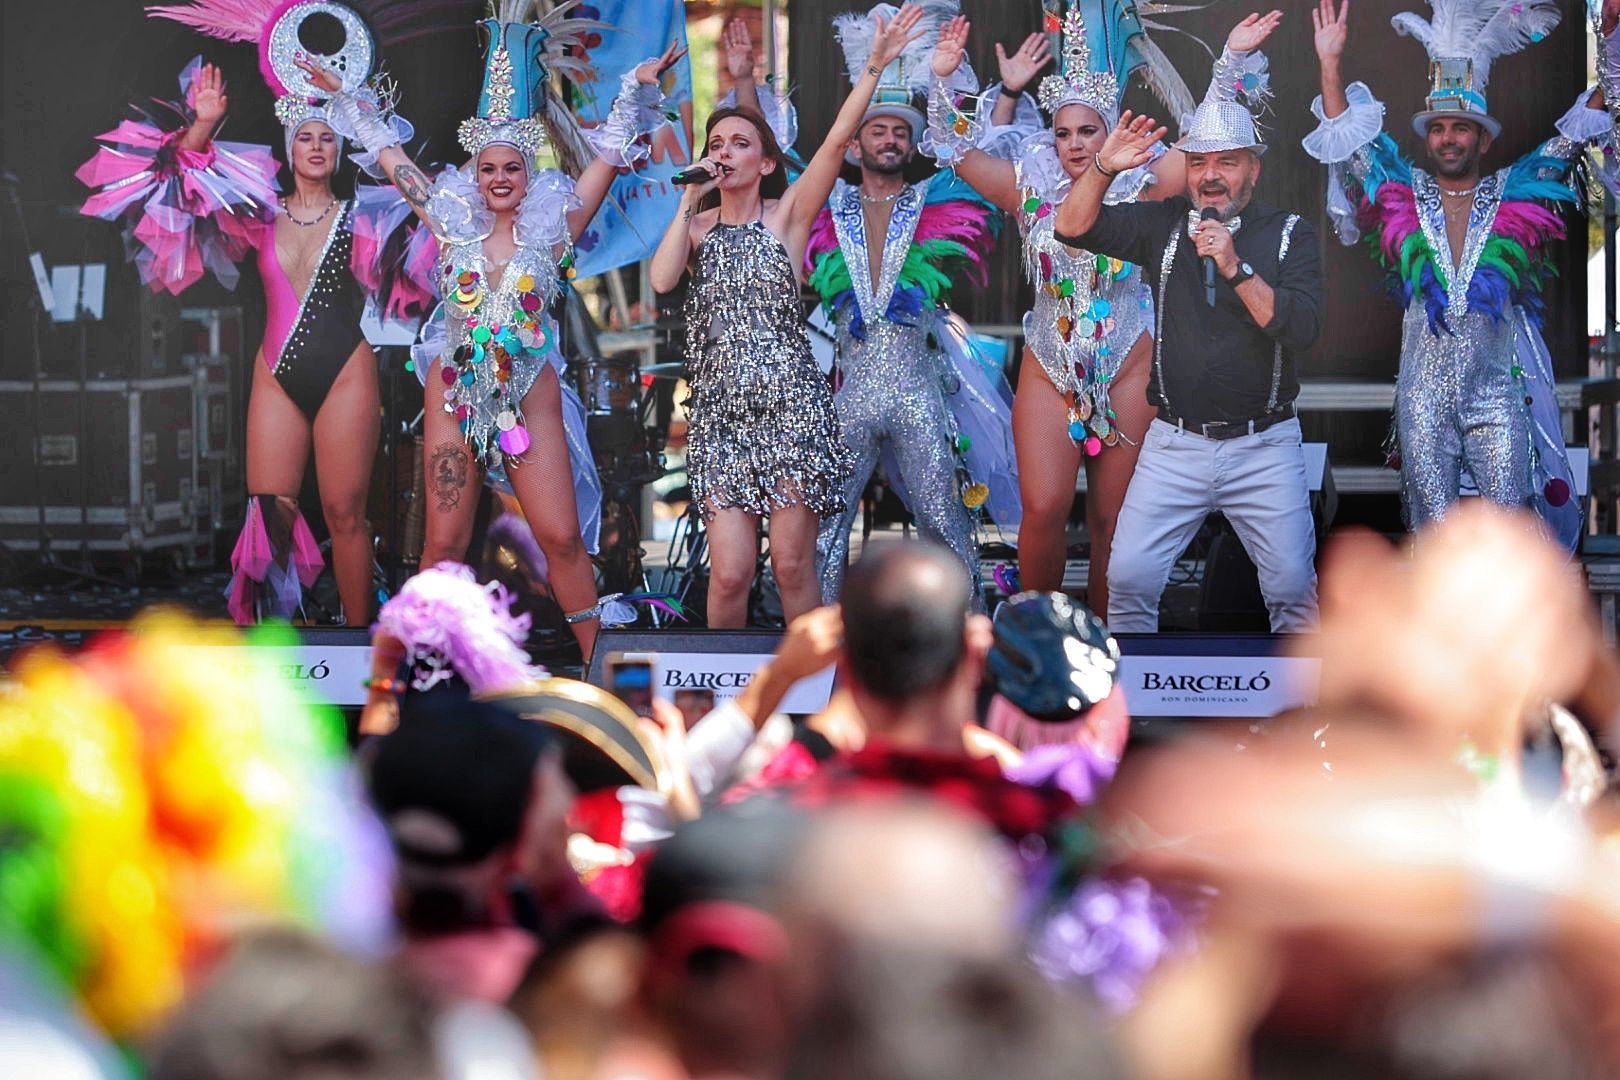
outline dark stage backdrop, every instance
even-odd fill
[[[42,251],[47,265],[94,261],[109,262],[108,325],[100,335],[104,350],[116,350],[119,314],[137,304],[135,272],[123,263],[118,225],[84,218],[75,212],[89,192],[72,175],[95,149],[94,135],[112,129],[133,104],[178,98],[177,76],[192,55],[220,65],[228,81],[229,113],[221,139],[270,145],[283,158],[282,130],[272,113],[273,98],[258,71],[256,47],[208,39],[174,22],[147,18],[138,0],[97,0],[90,4],[0,4],[0,38],[5,41],[6,61],[0,68],[0,169],[14,178],[32,249]],[[474,22],[486,9],[481,0],[463,0],[459,30],[396,46],[382,59],[402,88],[402,111],[418,129],[411,150],[425,163],[452,158],[455,125],[474,108],[481,67]],[[233,295],[206,276],[179,299],[187,307],[238,303],[249,312],[249,348],[256,348],[262,331],[262,291],[250,258]],[[31,287],[14,213],[0,206],[0,274],[6,285],[8,323],[16,323]],[[32,342],[9,326],[5,334],[0,370],[14,377],[32,365]],[[351,192],[356,169],[347,158],[335,186],[341,196]],[[91,357],[92,370],[117,371],[118,359]],[[46,331],[46,352],[58,347],[59,332]],[[64,368],[47,354],[46,369]]]
[[[116,226],[80,218],[72,212],[86,194],[71,173],[93,151],[93,136],[112,127],[130,102],[176,95],[175,75],[198,52],[223,66],[230,83],[231,113],[222,137],[279,146],[281,135],[251,47],[208,40],[178,25],[146,18],[136,0],[100,0],[92,5],[0,3],[0,35],[6,43],[6,63],[0,66],[0,170],[15,176],[33,248],[45,251],[47,264],[85,261],[84,251],[117,253]],[[1383,294],[1378,273],[1362,248],[1346,249],[1325,236],[1325,270],[1329,288],[1327,324],[1321,343],[1302,362],[1305,377],[1391,379],[1396,371],[1399,313]],[[1292,0],[1283,26],[1269,44],[1277,94],[1260,197],[1302,211],[1326,234],[1323,170],[1303,154],[1298,142],[1313,124],[1307,109],[1316,81],[1308,3]],[[384,59],[403,89],[402,111],[417,125],[419,161],[443,160],[455,155],[454,125],[474,107],[480,59],[472,24],[483,8],[479,0],[466,0],[465,29],[397,47]],[[1584,68],[1582,21],[1572,0],[1564,23],[1544,42],[1495,65],[1490,100],[1506,131],[1487,164],[1503,165],[1552,133],[1552,124],[1578,91]],[[1387,20],[1399,9],[1427,10],[1420,0],[1358,0],[1346,69],[1389,103],[1389,129],[1410,153],[1420,149],[1406,118],[1421,105],[1426,64],[1421,45],[1396,35]],[[830,32],[829,17],[858,5],[850,0],[794,0],[789,5],[791,71],[801,115],[801,152],[811,151],[848,89],[842,59]],[[1547,338],[1561,376],[1585,374],[1586,346],[1578,298],[1584,297],[1584,245],[1578,239],[1553,247],[1561,275],[1549,287]],[[964,315],[983,322],[1017,322],[1029,301],[1018,264],[1016,230],[1004,233],[988,289],[957,292]],[[1036,0],[964,0],[963,9],[974,20],[973,61],[982,78],[994,78],[993,42],[1014,42],[1039,24]],[[1370,415],[1309,418],[1313,437],[1331,440],[1339,461],[1374,453],[1384,420]],[[1216,47],[1247,6],[1225,3],[1170,19]],[[0,272],[13,294],[28,278],[10,209],[0,213]],[[206,279],[183,297],[188,304],[241,303],[251,310],[262,304],[258,284],[249,266],[233,299]],[[1198,94],[1207,81],[1210,58],[1188,39],[1166,34],[1164,44]],[[1133,84],[1125,104],[1154,111],[1157,102]]]
[[[1275,92],[1274,114],[1263,119],[1268,150],[1257,198],[1307,215],[1323,236],[1328,318],[1319,344],[1301,360],[1303,377],[1393,380],[1398,364],[1400,311],[1382,290],[1382,277],[1363,246],[1342,247],[1332,233],[1325,213],[1325,170],[1302,151],[1299,140],[1315,125],[1308,108],[1318,86],[1308,2],[1289,0],[1283,24],[1267,43]],[[1553,125],[1581,88],[1585,66],[1584,24],[1577,4],[1567,2],[1564,23],[1545,41],[1494,65],[1488,96],[1505,132],[1485,162],[1488,169],[1503,166],[1554,134]],[[1356,0],[1345,67],[1347,78],[1363,80],[1388,107],[1387,128],[1408,155],[1423,152],[1408,118],[1422,106],[1428,60],[1419,42],[1396,34],[1388,19],[1401,10],[1429,12],[1422,0]],[[798,93],[801,153],[811,153],[849,89],[841,55],[829,26],[830,17],[859,6],[846,0],[792,0],[789,6],[790,69]],[[1547,290],[1546,339],[1561,378],[1587,374],[1587,343],[1584,335],[1585,253],[1583,217],[1568,215],[1573,240],[1553,247],[1559,274]],[[973,22],[970,59],[986,86],[997,77],[993,46],[997,40],[1014,45],[1041,24],[1036,0],[963,0],[962,10]],[[1007,224],[986,290],[957,290],[956,299],[966,317],[984,322],[1017,323],[1030,302],[1019,264],[1016,228]],[[1307,437],[1330,441],[1336,461],[1374,460],[1388,417],[1354,413],[1306,416]],[[1200,10],[1162,20],[1205,40],[1217,54],[1229,30],[1245,13],[1270,7],[1218,2]],[[1187,38],[1170,34],[1157,36],[1198,98],[1207,86],[1211,57]],[[1132,81],[1124,106],[1162,118],[1176,135],[1176,124],[1137,79]]]

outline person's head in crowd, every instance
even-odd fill
[[[998,1077],[1039,1080],[1122,1080],[1127,1074],[1110,1045],[1105,1018],[1088,1002],[1062,994],[1019,958],[1008,955],[978,956],[877,944],[852,954],[830,972],[797,1032],[785,1075],[786,1080],[819,1080],[830,1077],[859,1077],[863,1080],[979,1080]]]
[[[1578,701],[1596,673],[1613,671],[1613,653],[1604,646],[1587,592],[1562,551],[1528,514],[1467,500],[1399,548],[1366,531],[1341,532],[1325,550],[1322,573],[1322,625],[1313,648],[1322,661],[1320,705],[1358,709],[1403,729],[1415,752],[1451,760],[1464,743],[1514,769],[1528,718],[1543,716],[1547,701]]]
[[[786,985],[787,937],[773,904],[782,878],[797,851],[810,820],[803,813],[775,800],[757,800],[709,813],[681,828],[651,857],[645,881],[641,924],[646,940],[646,963],[642,986],[644,1004],[664,1042],[690,1076],[779,1077],[794,1021]]]
[[[1041,746],[1085,744],[1107,760],[1118,762],[1130,728],[1119,678],[1119,647],[1100,617],[1062,592],[1025,592],[1012,597],[996,613],[984,687],[988,698],[984,726],[1022,751]]]
[[[901,541],[870,545],[847,574],[842,600],[847,680],[855,703],[871,735],[889,742],[946,750],[961,750],[961,729],[974,719],[975,697],[990,639],[989,620],[969,613],[970,583],[960,561],[944,547],[921,541]]]
[[[184,1004],[156,1040],[149,1058],[151,1080],[435,1080],[440,1074],[435,1061],[434,1011],[426,997],[390,968],[358,959],[306,934],[289,930],[270,930],[244,937]]]
[[[778,906],[792,946],[790,976],[795,1009],[802,1011],[839,963],[870,946],[881,945],[979,958],[1014,955],[1019,945],[1014,910],[1018,892],[1008,852],[982,823],[929,798],[917,798],[853,805],[819,813],[778,885]]]
[[[385,824],[398,857],[399,915],[407,934],[432,935],[509,924],[514,920],[514,888],[527,892],[543,910],[547,901],[568,891],[574,875],[567,861],[567,819],[575,789],[563,770],[561,749],[543,725],[522,718],[496,704],[446,696],[426,699],[407,711],[399,728],[376,742],[367,773],[371,798]]]

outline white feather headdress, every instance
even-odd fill
[[[1411,11],[1395,15],[1391,21],[1397,32],[1414,37],[1424,46],[1431,60],[1466,59],[1472,64],[1475,91],[1483,95],[1493,61],[1498,57],[1512,54],[1546,37],[1560,22],[1561,12],[1557,0],[1429,0],[1433,16],[1428,20]]]
[[[1540,41],[1557,26],[1562,16],[1557,0],[1429,0],[1433,16],[1428,20],[1412,12],[1399,13],[1390,20],[1397,32],[1416,38],[1428,52],[1430,87],[1425,110],[1413,117],[1413,129],[1422,136],[1434,119],[1457,117],[1477,122],[1494,137],[1500,134],[1500,123],[1489,114],[1485,93],[1494,60]]]
[[[880,76],[878,96],[904,88],[913,94],[926,95],[931,79],[931,58],[944,24],[960,13],[960,0],[919,0],[923,15],[918,25],[923,31]],[[865,71],[870,57],[876,29],[875,15],[881,15],[890,23],[900,12],[894,4],[880,3],[864,13],[852,12],[837,16],[832,21],[834,33],[845,56],[847,72],[851,85],[857,84]]]

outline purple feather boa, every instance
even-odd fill
[[[547,673],[531,663],[523,647],[531,625],[530,616],[511,612],[513,598],[500,583],[479,584],[471,567],[447,560],[409,579],[399,593],[382,606],[372,636],[387,635],[403,642],[412,671],[412,686],[421,691],[459,675],[475,694],[504,691]]]

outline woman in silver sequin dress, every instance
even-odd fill
[[[921,9],[908,4],[890,23],[879,19],[869,66],[803,174],[774,200],[764,197],[762,182],[780,183],[784,161],[769,127],[755,111],[736,108],[717,110],[708,120],[702,165],[715,179],[685,188],[680,214],[671,223],[652,262],[652,285],[659,292],[672,291],[689,265],[693,272],[686,311],[692,380],[687,458],[694,498],[707,525],[711,560],[707,618],[711,627],[742,627],[756,559],[760,518],[769,517],[771,557],[787,620],[820,604],[820,587],[815,572],[815,541],[821,519],[842,509],[841,486],[850,468],[827,383],[810,354],[798,279],[813,221],[831,192],[845,153],[877,85],[879,74],[916,35]],[[698,204],[715,191],[719,205],[701,211]]]

